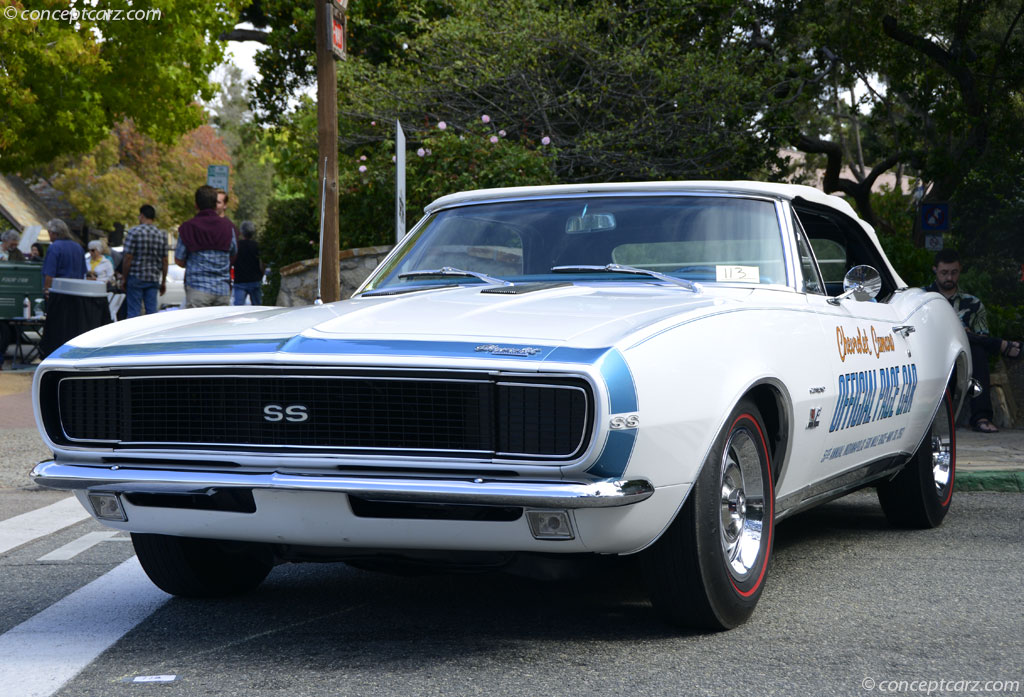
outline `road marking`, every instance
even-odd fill
[[[121,532],[116,530],[106,530],[90,532],[67,544],[41,557],[37,561],[43,562],[56,561],[66,561],[102,542],[109,540]],[[130,538],[119,538],[124,541],[130,541]]]
[[[39,538],[47,536],[90,517],[75,496],[70,496],[48,506],[0,521],[0,554]]]
[[[155,587],[146,576],[137,559],[133,556],[103,576],[77,590],[38,614],[0,636],[0,684],[6,697],[48,697],[56,692],[123,636],[162,606],[170,597]]]

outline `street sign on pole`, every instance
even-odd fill
[[[346,13],[348,0],[336,0],[328,3],[330,10],[328,13],[329,20],[328,24],[329,42],[334,58],[338,60],[342,60],[346,59]]]
[[[228,191],[229,177],[229,165],[209,165],[207,169],[207,185],[217,189],[221,189],[226,192]]]
[[[921,224],[921,228],[925,233],[932,232],[944,232],[950,230],[950,208],[948,202],[930,202],[928,203],[922,203],[920,209],[921,216],[920,220]]]
[[[404,131],[401,126],[400,121],[396,120],[396,153],[395,157],[396,167],[395,215],[396,245],[403,238],[406,232],[406,192],[405,169],[405,155],[406,151]]]

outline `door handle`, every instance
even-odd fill
[[[905,338],[916,331],[915,327],[911,325],[899,325],[892,328],[892,332],[901,334]]]

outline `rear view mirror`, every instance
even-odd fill
[[[587,213],[585,211],[583,215],[570,217],[567,221],[565,230],[567,234],[586,233],[613,230],[616,228],[616,220],[614,215],[610,213]]]

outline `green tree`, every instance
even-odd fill
[[[900,165],[913,169],[927,184],[926,200],[955,200],[977,168],[998,167],[1004,153],[1019,152],[1024,145],[1022,94],[1024,87],[1024,5],[1018,0],[967,1],[942,0],[908,3],[869,0],[853,3],[831,0],[813,4],[797,0],[775,0],[758,5],[765,30],[759,41],[766,58],[785,68],[787,78],[778,92],[785,99],[814,95],[790,125],[788,139],[806,152],[824,153],[829,157],[824,190],[843,192],[856,200],[862,213],[872,220],[869,192],[877,174]],[[841,164],[852,166],[853,179],[838,176]]]
[[[221,80],[221,88],[216,100],[209,105],[213,114],[212,123],[229,150],[232,166],[229,180],[231,191],[230,203],[237,222],[249,220],[260,230],[265,225],[268,204],[273,194],[274,158],[272,151],[267,147],[264,128],[256,122],[249,106],[250,98],[249,88],[237,66],[227,65]]]
[[[56,163],[51,181],[85,217],[90,224],[109,229],[116,223],[131,225],[136,224],[139,205],[146,203],[154,205],[159,215],[159,224],[164,227],[174,226],[194,215],[194,192],[206,179],[206,168],[209,163],[229,163],[231,155],[212,126],[204,125],[185,134],[174,145],[164,145],[139,132],[131,121],[125,121],[115,127],[99,144],[83,155],[64,159]]]
[[[290,98],[316,81],[315,58],[315,12],[313,6],[286,0],[253,0],[242,12],[239,18],[242,22],[251,24],[255,29],[237,27],[221,36],[226,39],[257,41],[266,45],[268,49],[258,53],[255,60],[260,76],[251,86],[253,106],[265,121],[276,123],[287,113]],[[431,19],[447,16],[457,4],[453,0],[389,0],[385,2],[350,2],[347,13],[347,49],[350,55],[377,65],[390,62],[403,51],[402,47],[427,28]]]
[[[112,127],[129,117],[141,132],[164,144],[202,125],[207,118],[195,98],[209,99],[214,92],[206,76],[222,59],[222,43],[215,38],[232,26],[244,0],[109,0],[100,5],[49,0],[0,0],[0,47],[0,113],[0,172],[23,172],[63,156],[87,152],[107,137]]]

